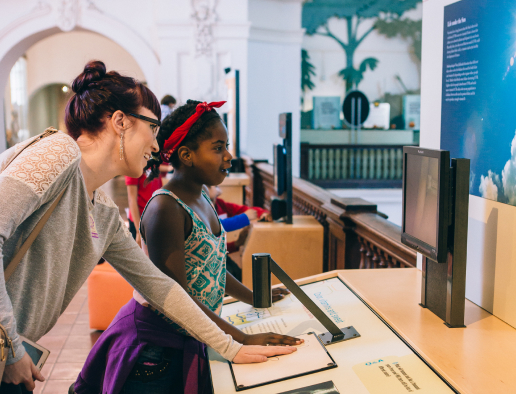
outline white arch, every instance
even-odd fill
[[[3,104],[3,97],[10,71],[17,60],[22,55],[35,43],[45,38],[62,31],[57,25],[57,18],[50,7],[36,8],[24,16],[13,22],[0,32],[0,104]],[[126,50],[137,62],[145,76],[149,87],[159,95],[158,73],[160,61],[158,56],[149,43],[129,26],[122,22],[96,9],[82,9],[80,22],[75,29],[94,32],[102,35],[114,41]],[[0,152],[5,151],[5,128],[4,111],[0,109]]]

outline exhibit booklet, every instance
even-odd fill
[[[239,391],[277,382],[337,367],[337,365],[315,333],[312,332],[298,336],[305,341],[302,345],[297,346],[298,350],[292,354],[273,357],[269,357],[268,362],[252,364],[234,364],[229,362],[236,390]]]

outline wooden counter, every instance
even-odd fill
[[[516,377],[513,360],[516,353],[516,329],[505,323],[466,299],[465,322],[466,328],[447,328],[440,319],[427,309],[419,307],[421,288],[421,271],[414,268],[393,270],[347,270],[337,271],[345,283],[394,329],[436,370],[461,393],[476,393],[480,394],[495,393],[516,393]]]
[[[466,328],[447,328],[442,321],[430,311],[419,306],[421,286],[421,271],[414,268],[403,269],[351,270],[333,271],[301,279],[296,281],[299,285],[312,283],[338,276],[346,285],[356,295],[395,332],[458,392],[467,394],[516,393],[516,376],[512,360],[516,352],[516,329],[510,326],[466,299],[465,322]],[[331,354],[340,359],[338,363],[341,368],[288,381],[272,386],[264,386],[249,392],[264,393],[277,388],[275,393],[327,380],[333,380],[342,392],[359,392],[350,374],[343,355],[364,354],[371,350],[368,338],[373,338],[373,348],[382,346],[377,334],[386,330],[371,326],[377,323],[356,308],[345,313],[347,321],[357,328],[364,338],[332,345],[328,348]],[[212,369],[212,377],[216,393],[228,393],[234,390],[228,364],[210,349],[210,365]]]

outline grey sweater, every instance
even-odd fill
[[[2,270],[0,277],[0,322],[8,331],[14,345],[16,357],[9,356],[7,363],[11,364],[21,359],[25,352],[18,335],[37,341],[52,328],[94,268],[101,257],[106,259],[150,304],[183,327],[197,339],[207,344],[227,359],[232,360],[242,346],[218,328],[195,304],[180,285],[162,273],[145,255],[132,238],[120,216],[118,208],[102,190],[96,190],[93,203],[89,198],[80,169],[81,153],[75,141],[64,133],[59,132],[38,142],[21,153],[9,166],[5,167],[10,158],[31,140],[19,144],[0,155],[0,258],[5,269],[21,245],[46,211],[62,190],[66,189],[61,201],[11,277],[6,284]]]

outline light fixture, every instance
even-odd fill
[[[65,93],[67,93],[69,89],[68,86],[64,85],[62,88],[62,91]]]

